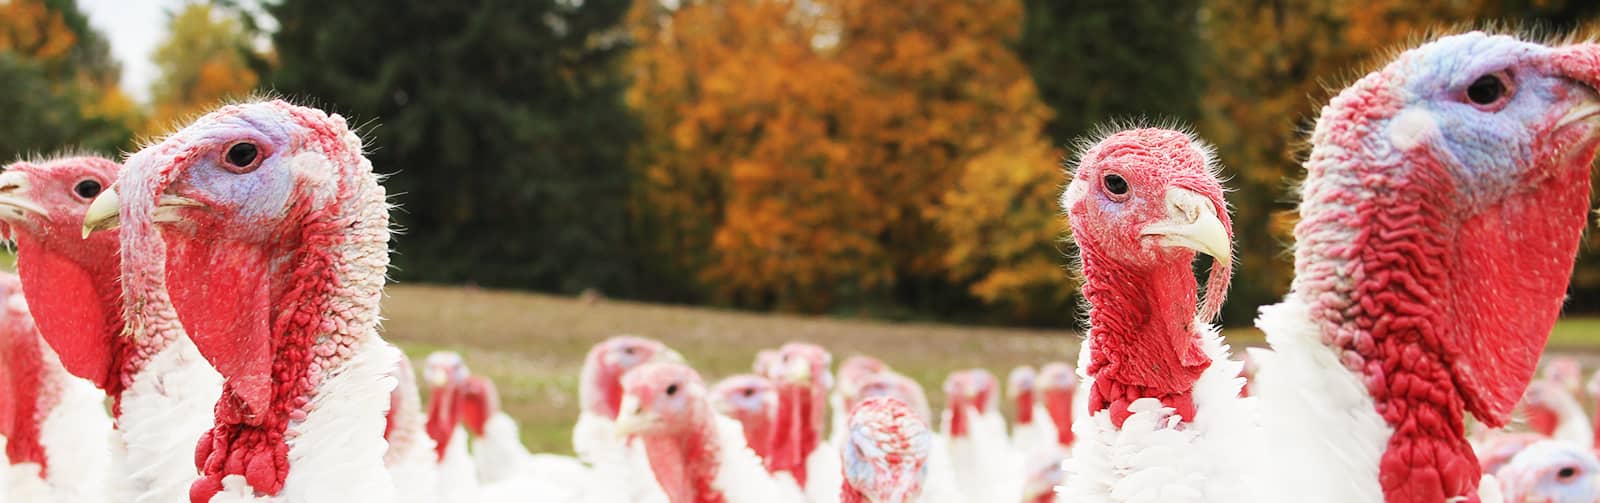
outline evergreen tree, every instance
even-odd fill
[[[625,84],[616,67],[626,44],[619,25],[630,3],[626,0],[496,0],[476,2],[442,2],[431,0],[284,0],[267,8],[281,27],[273,36],[279,65],[266,80],[279,93],[342,113],[364,128],[376,169],[393,175],[385,184],[401,208],[393,214],[404,232],[396,241],[399,278],[471,282],[572,292],[593,286],[614,294],[629,287],[631,252],[625,237],[628,177],[624,155],[637,130],[620,101]]]

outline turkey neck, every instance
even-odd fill
[[[1056,429],[1058,446],[1070,447],[1074,440],[1074,435],[1071,430],[1072,422],[1072,405],[1073,389],[1047,389],[1043,391],[1045,408],[1049,417]]]
[[[105,319],[101,320],[103,329],[90,341],[72,341],[70,352],[101,353],[89,360],[105,362],[104,366],[77,369],[64,363],[74,374],[93,383],[112,399],[112,417],[120,417],[123,391],[132,384],[134,377],[143,371],[152,357],[165,350],[183,334],[170,303],[151,298],[153,305],[141,306],[140,319],[151,321],[129,331],[124,318],[120,257],[112,252],[109,261],[84,261],[51,248],[28,232],[16,232],[16,266],[26,290],[52,295],[27,295],[31,305],[40,306],[48,302],[80,302],[84,299],[64,299],[52,294],[63,273],[87,278],[87,287],[92,289],[93,302],[98,302]],[[51,320],[45,320],[47,327],[40,327],[43,335]]]
[[[1019,392],[1016,398],[1016,422],[1020,425],[1031,425],[1034,419],[1034,391],[1030,389]]]
[[[720,447],[709,422],[701,422],[685,432],[674,435],[647,436],[641,438],[652,472],[671,503],[725,503],[724,495],[714,487],[714,483],[720,464]]]
[[[1178,253],[1189,260],[1165,260],[1149,268],[1134,268],[1118,262],[1094,246],[1083,246],[1082,251],[1084,281],[1082,292],[1089,305],[1090,361],[1086,372],[1094,379],[1090,391],[1089,408],[1092,413],[1110,410],[1112,422],[1119,427],[1128,416],[1127,407],[1138,398],[1156,398],[1186,420],[1194,417],[1193,389],[1195,382],[1210,364],[1210,359],[1203,351],[1195,325],[1197,284],[1190,266],[1193,253]]]
[[[382,191],[370,171],[342,179],[339,201],[328,207],[307,211],[302,200],[288,211],[300,224],[272,242],[270,268],[271,396],[267,409],[253,416],[242,400],[226,390],[216,409],[216,427],[202,438],[195,454],[203,477],[192,494],[201,502],[220,489],[223,476],[242,474],[252,488],[267,495],[281,492],[290,467],[288,440],[298,435],[293,429],[313,413],[320,394],[337,391],[321,389],[325,379],[348,372],[345,365],[356,357],[388,347],[376,333],[379,303],[388,259],[388,214]],[[350,431],[352,435],[370,435],[381,439],[381,424],[376,431]]]
[[[820,443],[819,432],[823,418],[819,407],[823,400],[811,384],[785,382],[779,386],[779,396],[776,420],[771,433],[770,457],[766,458],[769,472],[789,472],[801,487],[805,486],[807,478],[806,458]]]
[[[8,368],[0,374],[6,376],[5,391],[9,396],[0,402],[11,410],[0,411],[0,418],[10,419],[10,424],[0,424],[0,433],[5,436],[5,451],[12,465],[33,462],[40,467],[39,478],[48,477],[49,462],[41,438],[42,426],[51,411],[60,402],[65,374],[45,363],[47,352],[41,339],[30,331],[21,330],[16,321],[6,321],[8,333],[0,343],[5,345],[0,352]],[[7,316],[19,316],[13,312]]]

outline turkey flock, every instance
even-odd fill
[[[1310,136],[1293,245],[1295,278],[1287,295],[1255,319],[1271,347],[1235,351],[1213,326],[1235,275],[1228,193],[1211,147],[1189,131],[1117,125],[1081,145],[1059,201],[1076,246],[1088,327],[1077,360],[1015,369],[1004,382],[983,370],[957,371],[945,379],[939,420],[919,384],[872,357],[853,355],[836,365],[826,349],[799,341],[753,355],[751,373],[708,383],[681,354],[652,339],[617,335],[592,347],[579,375],[581,410],[572,434],[573,456],[529,453],[494,388],[456,353],[432,353],[420,366],[425,405],[413,365],[377,331],[391,239],[389,201],[359,138],[341,117],[276,99],[223,106],[121,161],[75,156],[11,164],[0,175],[0,234],[15,244],[17,274],[0,277],[0,432],[10,464],[0,474],[0,501],[9,502],[942,502],[1598,502],[1596,425],[1584,414],[1600,396],[1600,373],[1584,386],[1578,361],[1553,357],[1534,380],[1546,340],[1560,313],[1588,216],[1591,169],[1600,137],[1600,43],[1469,32],[1439,38],[1398,54],[1325,104]],[[1203,288],[1193,269],[1198,254],[1211,257]]]

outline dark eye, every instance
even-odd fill
[[[634,355],[636,351],[636,349],[631,347],[628,347],[623,350],[625,354],[630,355]]]
[[[90,179],[86,179],[77,183],[73,189],[74,193],[80,197],[86,199],[92,199],[101,193],[103,188],[100,182]]]
[[[751,397],[754,395],[755,391],[754,389],[746,388],[748,389],[744,389],[742,393],[744,397]]]
[[[1557,475],[1559,479],[1565,479],[1570,478],[1576,475],[1576,469],[1572,467],[1564,467],[1559,470]]]
[[[677,383],[675,383],[668,386],[665,391],[668,396],[674,396],[677,392],[679,388]]]
[[[1508,88],[1501,74],[1490,74],[1479,77],[1466,89],[1466,96],[1473,103],[1479,105],[1491,105],[1503,98],[1507,93]]]
[[[1127,182],[1124,178],[1116,174],[1109,174],[1104,176],[1103,181],[1106,190],[1115,195],[1122,195],[1127,193],[1129,189]]]
[[[226,160],[229,165],[234,168],[249,168],[256,160],[258,156],[258,148],[255,144],[247,142],[243,142],[232,145],[228,150],[226,154]]]

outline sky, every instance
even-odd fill
[[[149,57],[165,37],[167,26],[167,12],[176,10],[190,0],[79,0],[79,5],[89,18],[92,26],[108,37],[113,55],[122,65],[121,87],[138,101],[147,103],[150,84],[159,72]]]

